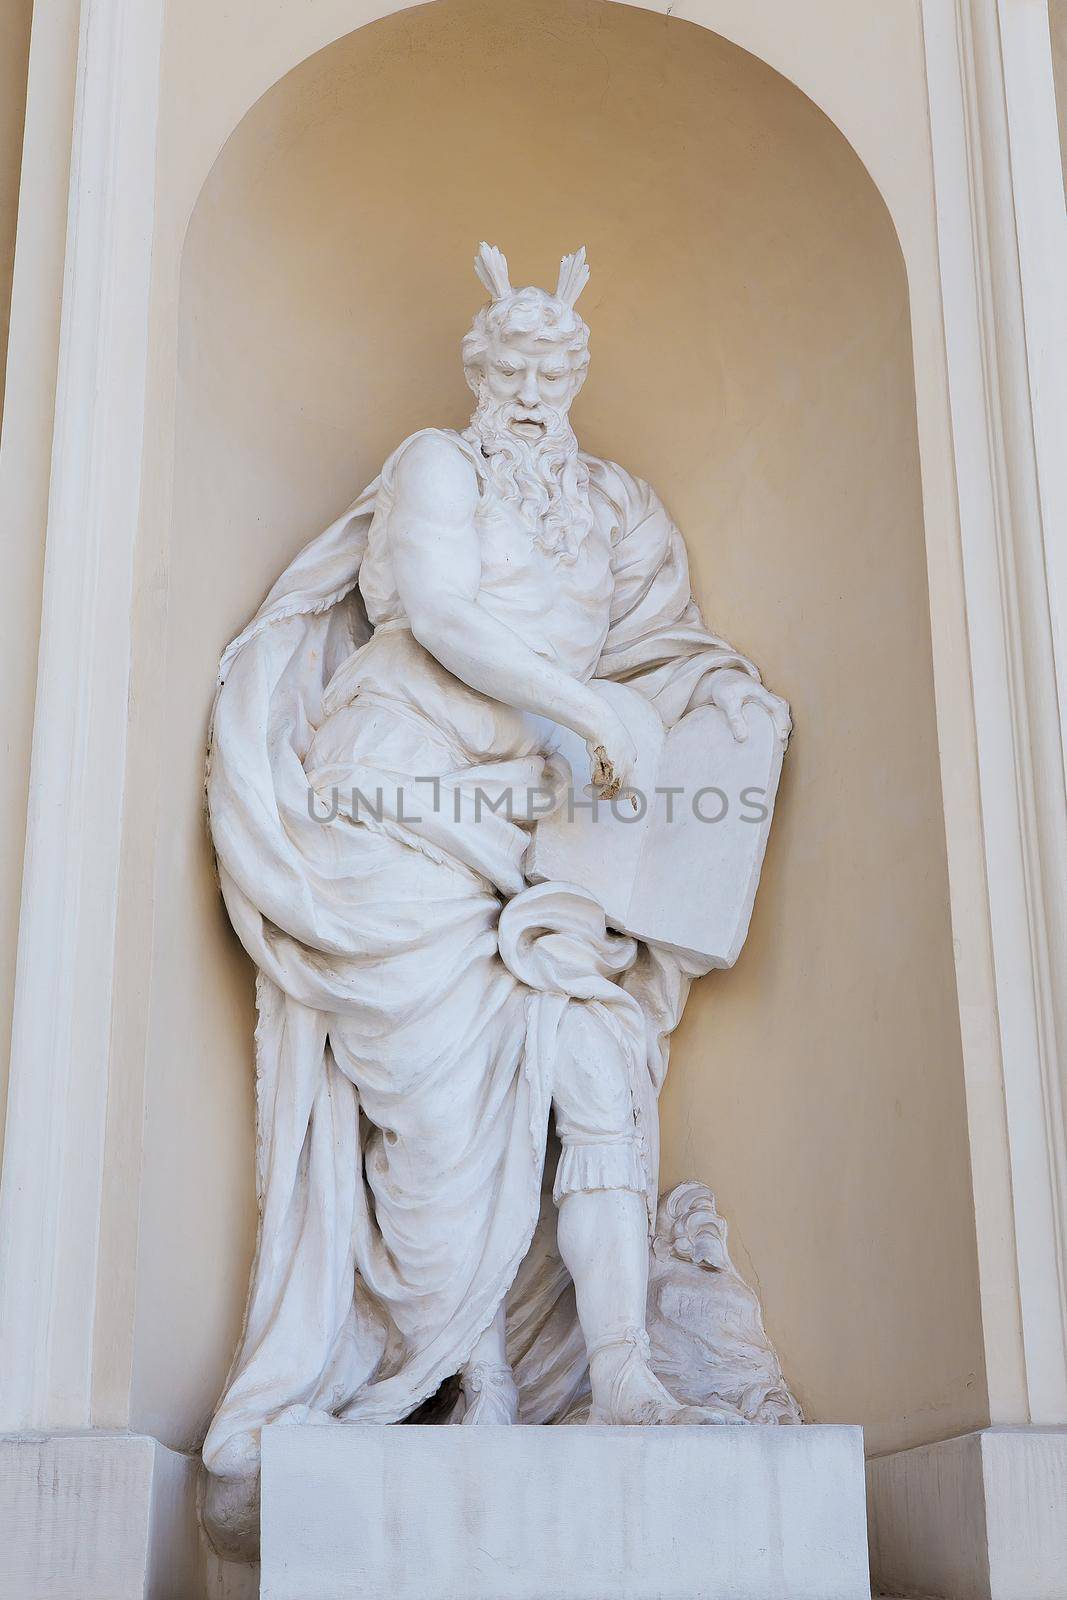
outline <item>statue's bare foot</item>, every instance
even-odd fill
[[[694,1406],[676,1400],[655,1375],[649,1363],[647,1337],[636,1332],[623,1340],[613,1341],[594,1352],[591,1363],[593,1401],[588,1420],[590,1425],[671,1426],[743,1425],[745,1420],[740,1412],[728,1405]]]
[[[461,1420],[463,1425],[480,1425],[484,1424],[513,1425],[518,1422],[518,1393],[511,1367],[476,1361],[462,1371],[461,1384],[467,1407]]]

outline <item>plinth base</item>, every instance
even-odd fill
[[[200,1551],[195,1505],[198,1459],[172,1451],[151,1437],[88,1431],[71,1434],[12,1435],[0,1438],[0,1600],[184,1600],[202,1592]]]
[[[1000,1426],[877,1458],[868,1463],[872,1563],[880,1593],[944,1597],[948,1600],[1067,1600],[1067,1426]]]
[[[862,1430],[836,1426],[665,1428],[378,1426],[270,1426],[263,1434],[262,1527],[262,1600],[560,1600],[869,1600]]]

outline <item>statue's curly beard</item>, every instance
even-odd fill
[[[566,414],[547,407],[539,407],[534,416],[545,425],[538,439],[523,439],[509,427],[517,415],[529,416],[528,409],[510,401],[498,405],[483,392],[464,436],[484,455],[488,482],[506,503],[515,507],[538,547],[565,564],[572,564],[593,522],[587,467],[580,457],[578,443]]]

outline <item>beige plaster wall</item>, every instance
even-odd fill
[[[146,1100],[132,1424],[187,1444],[209,1411],[236,1337],[252,1240],[251,974],[217,904],[200,813],[200,765],[216,657],[286,560],[358,490],[405,432],[466,415],[457,343],[480,296],[468,263],[480,236],[503,244],[518,278],[548,281],[560,252],[586,241],[595,274],[583,305],[594,332],[593,372],[575,414],[582,442],[654,480],[687,532],[696,586],[711,620],[763,664],[769,682],[793,699],[797,728],[750,944],[736,970],[701,984],[680,1035],[664,1105],[665,1183],[693,1174],[716,1186],[741,1261],[757,1279],[787,1371],[811,1417],[865,1422],[871,1449],[885,1450],[958,1431],[986,1420],[973,1223],[941,814],[905,272],[892,226],[873,185],[838,131],[785,80],[707,31],[646,12],[576,0],[503,7],[451,0],[369,26],[303,65],[252,110],[210,176],[187,238],[181,310],[173,516],[165,597],[144,596],[160,626],[143,644],[146,675],[160,680],[159,817],[139,867],[152,873]]]
[[[1049,0],[1049,15],[1053,65],[1057,103],[1061,153],[1064,171],[1065,191],[1067,191],[1067,0]]]
[[[26,81],[32,0],[0,0],[0,425],[3,414],[7,346],[26,94]]]

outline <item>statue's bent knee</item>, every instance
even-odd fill
[[[556,1204],[569,1193],[618,1188],[642,1192],[647,1184],[635,1120],[629,1073],[620,1045],[582,1006],[575,1005],[575,1024],[563,1030],[553,1089],[556,1129],[563,1147],[553,1188]]]

